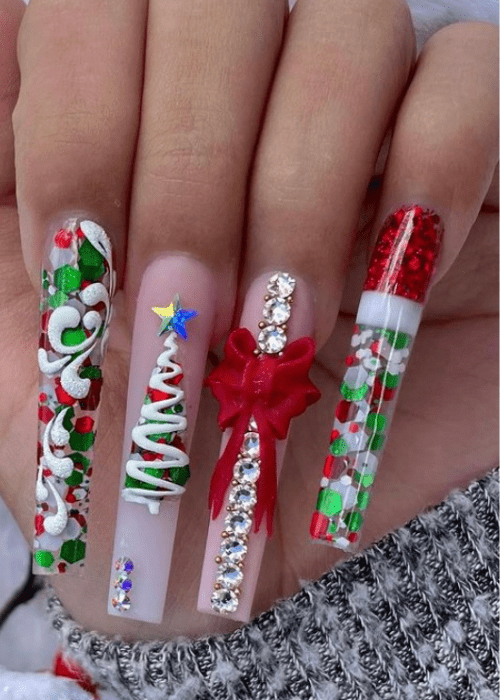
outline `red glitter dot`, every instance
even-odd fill
[[[334,471],[335,461],[334,457],[332,455],[328,455],[325,460],[323,468],[323,475],[327,478],[331,479]]]
[[[336,418],[340,421],[344,422],[348,419],[349,411],[353,404],[346,400],[341,400],[337,405],[335,413]]]
[[[378,354],[379,350],[379,342],[377,341],[375,341],[371,344],[370,349],[373,354]]]
[[[38,417],[40,421],[46,424],[54,417],[54,413],[48,406],[44,405],[40,406],[39,405],[38,413]]]
[[[63,562],[62,562],[58,564],[58,572],[61,573],[65,573],[67,569],[67,565]]]
[[[75,425],[75,431],[81,434],[85,434],[91,432],[93,428],[94,424],[94,420],[89,416],[82,416],[76,420]]]
[[[70,406],[75,403],[76,399],[70,396],[62,387],[59,378],[56,378],[55,381],[56,386],[55,391],[59,403]]]
[[[349,428],[349,432],[354,433],[358,432],[359,430],[359,426],[356,424],[351,424]]]
[[[80,227],[79,227],[76,232],[77,237],[80,239],[81,239],[85,238],[85,234],[83,232]]]
[[[60,248],[69,248],[71,244],[72,236],[70,231],[64,229],[60,229],[55,235],[54,240],[55,245]]]
[[[73,503],[77,500],[72,491],[73,490],[68,490],[65,500],[69,503]]]
[[[43,402],[47,401],[47,394],[43,392],[39,394],[39,402],[41,403],[45,403]]]
[[[39,536],[44,533],[44,518],[41,514],[37,514],[35,517],[35,533],[38,537]]]
[[[44,477],[48,477],[52,476],[52,472],[50,469],[46,468],[45,467],[42,471],[42,473]]]
[[[329,518],[316,510],[312,517],[310,528],[310,534],[312,538],[317,539],[321,539],[325,537],[329,524]]]
[[[174,385],[178,385],[182,380],[184,375],[181,373],[172,379],[171,382]]]
[[[345,360],[345,364],[348,366],[352,366],[355,361],[355,357],[351,355],[348,355]]]
[[[334,429],[331,433],[330,436],[330,440],[331,442],[338,438],[340,436],[340,432],[338,430]]]
[[[354,542],[356,541],[358,537],[357,533],[352,532],[348,534],[348,539],[350,542]]]
[[[152,402],[163,401],[173,397],[172,395],[153,388],[149,387],[147,393]]]
[[[51,314],[52,313],[48,311],[44,313],[43,313],[41,317],[41,328],[44,332],[48,330],[48,324]]]

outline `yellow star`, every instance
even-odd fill
[[[171,318],[174,314],[174,305],[172,302],[169,306],[165,307],[152,307],[152,311],[156,314],[161,318],[167,318],[167,319]]]

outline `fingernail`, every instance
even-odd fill
[[[316,508],[312,518],[310,532],[313,539],[330,543],[337,548],[349,551],[357,550],[374,479],[387,439],[400,387],[420,321],[439,253],[443,231],[440,217],[433,211],[417,205],[403,206],[387,218],[381,229],[370,263],[358,311],[349,353],[346,359],[347,368],[340,388],[341,398],[336,408],[329,452],[325,462]]]
[[[219,426],[224,431],[220,457],[212,476],[209,499],[211,513],[198,601],[198,610],[245,621],[250,619],[267,534],[271,535],[277,492],[277,483],[283,462],[287,433],[291,418],[298,415],[319,398],[319,392],[307,376],[314,356],[314,343],[310,336],[313,329],[312,299],[306,283],[284,272],[261,276],[255,280],[246,297],[240,328],[232,332],[226,344],[224,361],[211,373],[207,381],[220,404]]]
[[[212,274],[202,264],[191,258],[179,255],[159,258],[148,267],[143,277],[136,308],[129,381],[119,505],[118,509],[108,603],[109,614],[155,623],[161,623],[167,590],[179,509],[182,495],[189,486],[189,463],[188,452],[197,413],[204,371],[215,311],[215,284]]]
[[[63,573],[83,566],[86,548],[90,482],[93,466],[93,453],[102,383],[101,365],[104,359],[114,286],[111,245],[105,231],[93,221],[75,217],[67,220],[50,235],[42,270],[42,282],[40,308],[41,322],[38,360],[40,372],[38,424],[36,503],[33,570],[37,574]]]

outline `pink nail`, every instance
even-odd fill
[[[220,403],[219,424],[224,430],[220,458],[213,473],[210,494],[211,514],[198,601],[198,611],[221,615],[247,622],[250,618],[267,534],[271,533],[276,495],[277,482],[283,464],[289,420],[319,398],[319,393],[307,376],[314,352],[314,344],[309,336],[313,329],[313,304],[307,285],[303,281],[284,273],[270,273],[255,280],[246,297],[241,319],[241,327],[231,334],[226,345],[225,359],[211,374],[208,381]]]
[[[197,414],[205,364],[215,311],[215,285],[212,274],[200,263],[186,256],[167,256],[154,261],[145,272],[137,302],[128,393],[120,491],[111,574],[108,607],[109,614],[160,624],[162,619],[169,577],[180,502],[185,489],[189,487],[188,451]]]

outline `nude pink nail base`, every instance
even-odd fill
[[[145,272],[138,298],[132,350],[119,504],[111,569],[108,614],[156,623],[161,623],[170,573],[180,502],[189,478],[188,450],[197,413],[205,363],[215,310],[215,288],[211,273],[201,263],[183,256],[170,256],[156,260]]]
[[[233,475],[225,496],[223,506],[211,521],[209,527],[198,602],[198,611],[222,615],[238,620],[249,621],[266,541],[266,523],[255,533],[255,514],[259,499],[258,481],[262,476],[262,437],[254,416],[250,416],[233,469]],[[312,315],[312,301],[305,284],[285,272],[261,276],[254,282],[247,296],[241,320],[242,328],[232,334],[235,342],[239,342],[239,332],[247,328],[255,334],[255,354],[274,356],[282,353],[290,340],[310,334],[313,326]],[[276,471],[279,477],[287,441],[283,439],[276,442]],[[226,430],[223,436],[221,455],[227,450],[231,439],[231,430]],[[316,391],[311,383],[306,389],[314,395]]]

